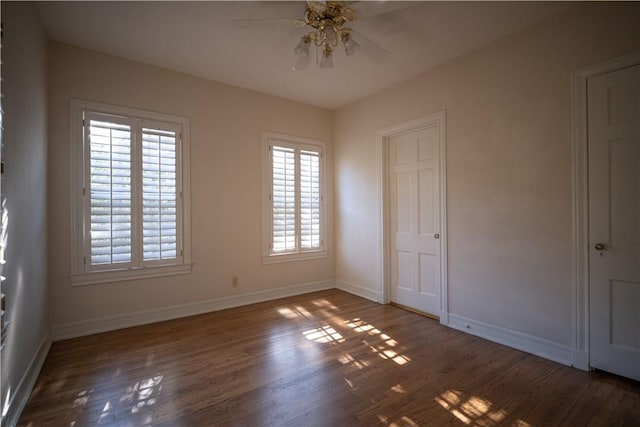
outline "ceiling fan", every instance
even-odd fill
[[[333,68],[333,52],[341,43],[344,48],[345,54],[350,56],[360,51],[364,52],[372,61],[379,63],[388,59],[391,53],[376,43],[351,28],[344,26],[349,22],[353,22],[360,13],[370,5],[374,6],[365,16],[371,16],[390,11],[404,6],[399,2],[386,2],[397,4],[393,5],[376,4],[372,2],[352,2],[348,5],[343,1],[307,1],[302,19],[232,19],[232,26],[236,28],[252,28],[286,24],[291,25],[295,28],[305,28],[309,31],[302,36],[294,50],[296,61],[293,70],[300,71],[306,69],[311,61],[310,47],[316,47],[316,54],[320,54],[319,68]]]

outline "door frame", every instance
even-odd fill
[[[389,153],[389,142],[391,137],[429,127],[435,124],[439,125],[440,137],[439,153],[440,195],[440,258],[440,324],[448,325],[447,259],[448,259],[447,247],[446,172],[446,112],[443,110],[438,112],[396,124],[396,125],[377,130],[377,142],[379,181],[379,192],[378,215],[382,230],[379,236],[379,257],[382,303],[387,304],[391,302],[391,276],[390,201],[389,180],[390,176]]]
[[[640,51],[635,51],[626,55],[601,62],[575,71],[571,74],[572,86],[572,159],[573,225],[572,260],[573,298],[574,302],[573,313],[573,366],[580,369],[590,370],[590,359],[589,324],[590,320],[589,305],[590,275],[589,262],[588,170],[588,129],[587,106],[587,79],[598,75],[616,71],[640,64]]]

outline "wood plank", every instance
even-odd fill
[[[495,425],[640,425],[640,383],[601,373],[583,372],[439,325],[435,321],[397,307],[376,304],[336,289],[54,343],[18,426],[154,426],[267,425],[271,426],[444,425],[490,426]]]

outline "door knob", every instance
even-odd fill
[[[595,249],[599,251],[602,251],[607,249],[607,245],[603,243],[596,243],[594,246]]]

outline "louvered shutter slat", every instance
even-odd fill
[[[130,126],[98,120],[89,120],[89,153],[90,173],[89,177],[90,213],[90,261],[92,265],[119,263],[126,263],[131,261],[131,132]]]

